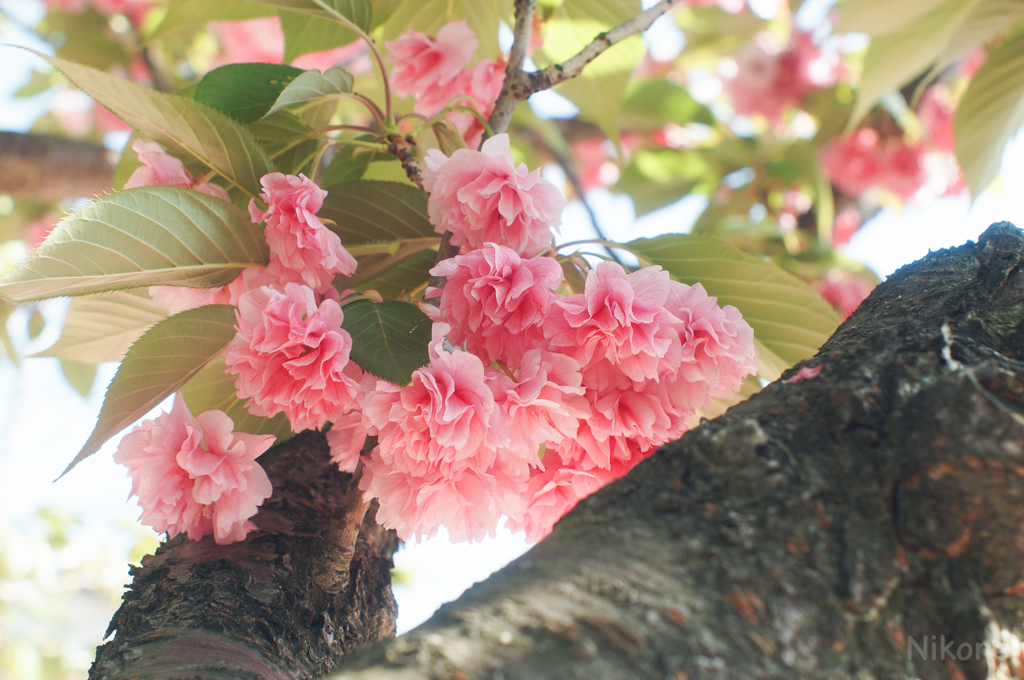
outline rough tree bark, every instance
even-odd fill
[[[107,150],[95,144],[41,135],[0,132],[0,192],[41,201],[56,201],[67,198],[83,197],[90,198],[111,188],[114,168]]]
[[[779,382],[664,448],[625,477],[580,503],[543,542],[409,634],[371,647],[345,660],[333,677],[339,679],[754,678],[1006,678],[1024,675],[1024,652],[1019,639],[1024,612],[1024,234],[1006,223],[993,226],[975,243],[932,254],[884,282],[807,365],[824,368],[818,377],[791,383]],[[174,612],[191,601],[198,608],[225,607],[214,627],[224,648],[245,651],[249,671],[232,677],[307,677],[324,663],[289,666],[296,657],[323,655],[322,623],[300,589],[305,564],[282,547],[291,539],[274,534],[295,522],[311,528],[322,505],[323,485],[303,494],[298,479],[283,504],[278,494],[256,520],[264,531],[237,548],[173,542],[145,565],[114,622],[119,637],[102,649],[93,677],[149,677],[147,642],[167,635],[160,626],[188,627]],[[376,538],[361,554],[375,564],[384,564],[392,544]],[[354,609],[331,620],[373,619],[376,609]],[[273,460],[281,472],[297,445],[285,444]],[[367,605],[391,606],[386,594],[373,588]],[[101,661],[110,645],[118,647],[120,666]],[[299,584],[270,589],[267,573]],[[276,618],[265,630],[252,626],[253,615]],[[158,677],[201,677],[190,669]],[[211,586],[212,573],[233,573]],[[286,571],[281,553],[292,555],[291,571]],[[305,641],[317,652],[292,651]],[[306,533],[306,555],[316,537]],[[173,580],[173,591],[153,591]]]

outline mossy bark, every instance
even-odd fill
[[[823,367],[818,377],[790,383],[780,381],[664,448],[625,477],[580,503],[542,543],[405,636],[377,644],[344,660],[332,677],[345,680],[635,678],[687,680],[702,678],[1018,678],[1024,671],[1024,649],[1019,640],[1024,614],[1024,234],[1006,223],[992,227],[974,244],[936,253],[904,268],[880,286],[807,365]],[[299,653],[283,654],[260,642],[260,660],[274,669],[235,677],[306,677],[310,666],[290,666]],[[230,599],[243,591],[252,562],[237,565],[235,581],[203,591],[209,600]],[[135,618],[173,609],[185,595],[150,596]],[[177,542],[175,566],[188,578],[198,567]],[[138,574],[133,594],[152,586],[137,584],[146,571],[170,570],[166,560]],[[293,618],[314,627],[313,609],[303,606]],[[113,625],[129,628],[137,621],[120,613]],[[358,609],[351,613],[372,621],[373,609]],[[262,637],[296,635],[280,627]],[[280,607],[303,603],[298,592]],[[169,580],[170,573],[144,583]]]

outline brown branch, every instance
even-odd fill
[[[9,193],[18,197],[44,201],[55,201],[67,198],[90,197],[112,189],[114,166],[109,157],[109,152],[101,146],[90,143],[40,135],[0,132],[0,193]]]
[[[523,66],[531,37],[535,0],[515,0],[515,15],[514,40],[510,53],[502,90],[489,119],[489,124],[496,135],[506,131],[513,112],[519,100],[513,93],[513,86],[519,82],[523,75]]]

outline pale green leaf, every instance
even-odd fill
[[[34,300],[61,295],[78,295],[154,285],[173,285],[206,288],[229,284],[247,267],[263,267],[269,262],[269,249],[261,231],[246,215],[226,201],[183,187],[154,186],[130,189],[101,196],[62,220],[43,244],[18,268],[0,281],[0,294],[16,301]]]
[[[259,178],[274,171],[273,164],[248,131],[238,123],[221,113],[199,103],[183,97],[161,93],[116,76],[68,61],[51,57],[45,57],[77,86],[113,112],[142,135],[164,145],[174,155],[194,158],[254,198],[260,191]]]
[[[475,33],[480,44],[472,59],[495,59],[499,56],[498,33],[499,20],[503,17],[498,0],[404,0],[393,12],[391,16],[384,25],[384,40],[389,41],[394,40],[409,29],[422,32],[432,37],[446,24],[463,19]]]
[[[94,363],[89,363],[67,359],[60,359],[61,368],[67,382],[83,397],[88,396],[94,383],[97,372],[97,367]]]
[[[197,84],[193,99],[222,113],[245,125],[255,122],[266,115],[288,85],[305,72],[300,69],[279,64],[241,63],[222,66],[207,73]]]
[[[619,114],[625,92],[633,71],[644,54],[643,42],[639,36],[634,36],[612,47],[586,66],[580,75],[557,86],[555,90],[573,102],[580,110],[581,115],[597,123],[609,138],[617,143]],[[541,25],[544,38],[543,59],[544,63],[558,63],[570,58],[593,41],[596,36],[642,12],[639,0],[565,0],[554,11],[551,17]]]
[[[325,18],[285,11],[280,11],[282,29],[285,40],[284,63],[289,63],[301,55],[335,48],[350,43],[359,38],[357,34],[343,24]]]
[[[98,450],[103,443],[143,416],[167,397],[177,391],[225,348],[235,335],[235,313],[233,307],[226,305],[209,305],[179,313],[160,322],[145,333],[129,350],[107,390],[96,427],[76,457],[62,474],[66,473],[79,462]]]
[[[408,240],[438,237],[427,216],[427,197],[424,192],[413,186],[392,182],[364,180],[342,183],[332,187],[318,216],[334,221],[328,226],[339,235],[344,245],[379,241]]]
[[[910,26],[930,12],[943,4],[946,0],[844,0],[837,7],[839,18],[835,28],[835,33],[858,32],[874,36],[891,33]]]
[[[315,69],[307,71],[295,78],[280,94],[276,101],[270,109],[268,115],[273,114],[287,106],[298,103],[314,101],[352,92],[353,78],[348,72],[338,67],[332,67],[322,74]]]
[[[929,69],[946,47],[966,16],[981,0],[947,0],[905,29],[873,38],[866,54],[856,103],[848,124],[850,128],[854,127],[884,94],[902,86]]]
[[[323,0],[319,2],[312,0],[251,0],[254,2],[279,9],[331,20],[343,23],[350,22],[365,32],[369,30],[372,23],[372,5],[370,0]]]
[[[982,0],[965,17],[940,55],[933,69],[933,74],[938,74],[975,48],[986,43],[995,36],[1006,32],[1024,17],[1024,0]]]
[[[218,355],[211,360],[190,380],[181,389],[181,393],[191,412],[196,415],[209,410],[219,410],[225,412],[233,421],[235,431],[253,434],[272,434],[276,436],[279,443],[293,436],[286,414],[281,413],[271,418],[253,416],[245,407],[246,400],[238,399],[235,387],[236,377],[225,373],[226,365],[222,356]]]
[[[1024,32],[1011,36],[991,54],[972,79],[954,115],[953,123],[956,154],[960,167],[973,195],[977,195],[988,186],[998,173],[1004,148],[1008,140],[1024,122]]]
[[[627,248],[667,270],[676,280],[691,285],[699,282],[710,295],[718,298],[719,305],[734,305],[754,330],[755,338],[788,366],[813,356],[840,323],[836,312],[809,285],[773,264],[747,254],[722,241],[696,236],[672,234],[649,239],[641,239],[625,244]],[[778,370],[777,361],[773,358],[768,370]]]
[[[274,9],[246,0],[171,0],[165,17],[149,39],[154,39],[174,30],[185,26],[205,24],[210,21],[233,21],[270,16],[275,13]]]
[[[352,336],[351,359],[367,372],[398,385],[406,385],[410,381],[412,373],[429,362],[428,346],[431,336],[432,322],[418,307],[410,303],[395,301],[377,303],[367,300],[359,300],[345,305],[342,327]]]
[[[120,361],[131,346],[145,331],[168,316],[165,310],[153,303],[145,289],[134,289],[81,297],[73,299],[68,309],[64,326],[60,337],[56,343],[35,356],[49,356],[95,364],[107,361]]]

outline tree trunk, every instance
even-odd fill
[[[0,193],[10,193],[18,197],[44,201],[55,201],[67,198],[92,197],[111,189],[114,169],[109,152],[102,147],[91,143],[41,135],[0,132]]]
[[[819,376],[791,383],[779,382],[664,448],[625,477],[583,501],[535,548],[403,637],[380,643],[342,662],[333,678],[351,680],[633,678],[1007,678],[1024,676],[1024,650],[1019,639],[1024,607],[1024,234],[1005,223],[991,227],[977,243],[932,254],[885,281],[807,365],[823,367]],[[205,577],[213,544],[173,542],[138,572],[129,601],[113,620],[119,637],[126,633],[120,669],[133,676],[155,677],[132,647],[161,634],[161,626],[188,627],[174,612],[185,602],[238,604],[217,630],[234,636],[234,623],[258,644],[237,637],[229,649],[245,650],[248,672],[232,677],[308,677],[315,664],[291,665],[294,659],[323,652],[283,651],[282,637],[300,643],[318,623],[301,590],[274,600],[262,587],[270,560],[237,562],[235,580],[215,589]],[[273,534],[295,508],[276,497],[256,520],[265,531],[235,550],[250,554],[258,546],[282,541]],[[244,618],[269,601],[281,623],[264,633]],[[304,566],[294,558],[287,578],[301,582]],[[132,631],[144,609],[147,629],[141,636]],[[364,547],[363,556],[386,563],[386,555]],[[201,677],[190,668],[158,677]],[[367,621],[375,609],[347,610]],[[152,589],[173,579],[174,593]]]

